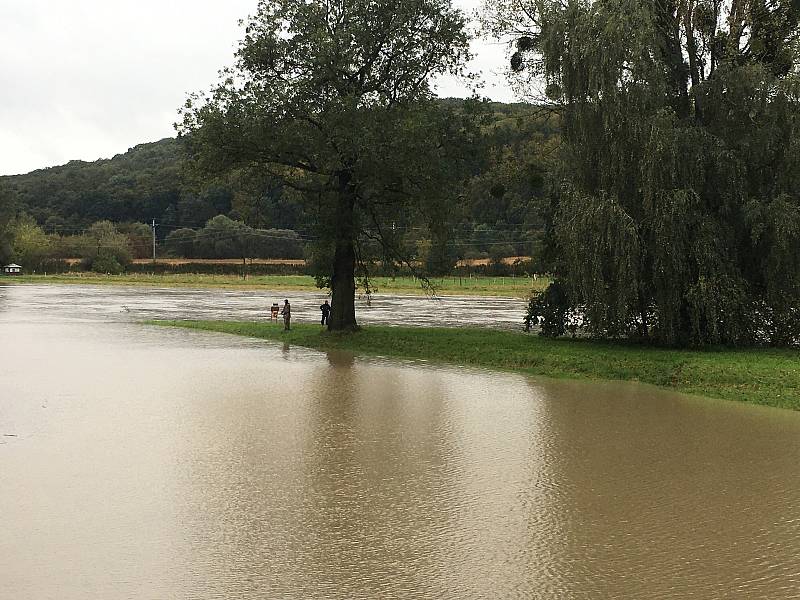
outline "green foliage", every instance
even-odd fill
[[[96,241],[84,234],[79,235],[61,236],[55,235],[51,235],[53,243],[52,247],[53,251],[52,257],[62,259],[83,257],[88,256],[96,245]]]
[[[128,237],[133,257],[136,258],[146,258],[152,256],[152,231],[151,227],[143,223],[122,223],[117,226],[117,230]]]
[[[41,271],[43,263],[50,256],[51,242],[48,237],[32,218],[25,216],[19,216],[11,227],[11,234],[13,238],[12,250],[13,260],[21,265],[28,271]]]
[[[20,209],[31,216],[50,233],[74,233],[99,220],[110,220],[116,222],[148,222],[153,218],[160,219],[168,208],[177,204],[186,193],[181,173],[179,144],[172,138],[153,143],[139,145],[111,159],[92,162],[72,161],[65,165],[31,172],[27,174],[0,178],[16,191]]]
[[[334,244],[330,241],[321,241],[307,246],[304,258],[308,267],[308,272],[312,274],[317,288],[322,289],[331,289],[331,270],[332,258],[334,251]]]
[[[298,259],[303,257],[303,242],[295,231],[272,229],[254,229],[241,222],[233,220],[223,215],[218,215],[207,222],[205,227],[199,230],[183,228],[171,232],[166,238],[164,246],[170,255],[188,258],[257,258]]]
[[[124,271],[125,266],[132,260],[132,251],[130,241],[127,235],[119,232],[114,224],[108,221],[100,221],[92,225],[88,230],[83,244],[81,257],[84,268],[100,273],[118,274]]]
[[[169,233],[165,240],[165,247],[170,255],[187,258],[197,258],[198,256],[195,246],[197,234],[195,230],[187,228],[180,228]]]
[[[486,107],[488,114],[483,120],[483,137],[481,145],[475,147],[475,155],[481,158],[479,164],[466,186],[464,199],[453,207],[452,214],[455,251],[459,258],[491,258],[495,260],[511,256],[537,255],[541,252],[540,241],[544,223],[543,203],[547,202],[546,189],[547,174],[552,168],[552,155],[559,142],[557,113],[548,107],[525,104],[504,105],[489,103]]]
[[[511,32],[511,13],[522,19],[512,30],[528,27],[532,33],[519,52],[515,68],[545,79],[549,94],[561,104],[565,149],[551,239],[559,254],[558,276],[573,309],[582,311],[588,332],[600,337],[634,336],[674,345],[800,343],[785,332],[795,331],[800,290],[800,81],[798,77],[799,8],[795,2],[737,0],[642,3],[634,0],[592,1],[528,0],[523,13],[503,1],[491,22],[496,32]]]
[[[238,258],[248,256],[248,241],[243,230],[243,225],[223,215],[218,215],[208,221],[202,233],[196,237],[195,242],[196,254],[200,257]]]
[[[443,276],[452,272],[457,261],[456,248],[446,239],[438,238],[434,238],[434,242],[430,244],[424,257],[423,266],[423,272],[429,276]]]
[[[282,262],[265,264],[248,260],[246,264],[238,261],[232,263],[228,262],[154,262],[135,263],[127,266],[125,272],[132,277],[125,283],[135,283],[143,281],[140,275],[146,275],[145,281],[153,285],[169,286],[175,283],[173,276],[189,275],[179,281],[188,283],[193,282],[198,286],[237,285],[245,281],[249,284],[277,286],[286,285],[281,277],[285,279],[292,277],[290,285],[294,286],[297,280],[293,276],[305,275],[306,267],[302,264],[287,264]],[[219,280],[205,277],[204,275],[219,276]],[[280,276],[267,278],[264,276]],[[198,279],[193,279],[194,274]]]
[[[165,228],[159,234],[179,226],[200,227],[216,215],[232,213],[236,182],[217,182],[200,186],[185,176],[184,154],[181,145],[174,139],[165,139],[157,142],[139,145],[111,159],[92,162],[72,161],[66,165],[34,171],[27,174],[0,178],[19,197],[18,209],[33,217],[49,234],[77,235],[95,222],[103,220],[119,223],[120,231],[130,237],[134,257],[145,258],[151,255],[151,232],[148,224],[154,219]],[[262,192],[251,190],[239,192],[245,196]]]
[[[97,253],[91,260],[90,268],[93,272],[100,273],[104,273],[113,275],[117,275],[124,272],[124,267],[120,263],[114,254],[104,249]]]
[[[391,223],[407,225],[418,211],[433,215],[446,211],[443,200],[452,194],[469,158],[467,143],[473,134],[469,111],[454,112],[434,102],[429,81],[438,74],[461,73],[469,54],[465,17],[446,0],[415,0],[386,3],[359,0],[343,3],[268,0],[259,3],[257,14],[249,20],[232,69],[224,71],[222,82],[207,95],[194,95],[186,104],[179,130],[199,171],[226,176],[256,173],[298,193],[320,241],[334,244],[331,258],[321,277],[330,277],[333,294],[331,328],[348,329],[356,328],[354,305],[356,264],[364,271],[367,263],[361,255],[362,241],[374,239],[392,260],[405,260],[390,231]]]
[[[540,335],[547,337],[559,337],[564,335],[568,332],[574,336],[579,326],[579,318],[572,309],[569,302],[569,297],[560,283],[555,282],[542,291],[535,293],[530,300],[524,320],[524,327],[526,332],[530,332],[534,326],[539,326]]]

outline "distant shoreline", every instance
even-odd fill
[[[16,285],[25,284],[116,285],[124,286],[226,289],[241,290],[268,289],[294,291],[320,291],[313,277],[302,275],[273,275],[251,276],[246,279],[233,275],[187,274],[140,274],[106,275],[91,273],[69,273],[53,275],[28,275],[0,277],[0,283]],[[543,290],[550,282],[545,278],[534,279],[519,277],[466,277],[431,278],[436,295],[449,296],[506,297],[525,299],[529,298],[533,290]],[[427,295],[417,279],[410,277],[374,277],[371,282],[378,295]]]

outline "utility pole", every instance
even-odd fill
[[[152,259],[155,264],[156,260],[156,222],[154,218],[152,221],[152,241],[153,257]]]

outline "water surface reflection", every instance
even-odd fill
[[[519,376],[355,358],[344,353],[327,354],[217,334],[155,328],[98,319],[60,319],[57,312],[15,311],[0,287],[0,523],[0,598],[106,599],[153,598],[795,598],[800,587],[800,414],[676,396],[634,384],[594,384],[533,380]]]

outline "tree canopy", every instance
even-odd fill
[[[257,258],[280,259],[303,259],[303,242],[295,231],[276,229],[254,229],[241,222],[234,221],[223,215],[218,215],[207,222],[204,228],[198,230],[182,228],[170,232],[163,245],[170,254],[191,258]]]
[[[532,94],[535,86],[559,107],[562,116],[563,168],[556,178],[558,208],[553,217],[552,240],[558,250],[556,289],[531,307],[539,316],[580,312],[585,326],[594,334],[605,337],[636,335],[668,344],[706,344],[797,343],[800,332],[800,164],[798,51],[800,4],[795,0],[527,0],[498,2],[489,21],[496,34],[513,36],[516,48],[511,65]],[[564,304],[560,313],[545,305],[556,298]],[[558,333],[564,329],[550,323],[546,330]]]
[[[256,15],[248,19],[234,66],[223,73],[223,79],[209,94],[192,96],[187,103],[179,129],[200,169],[210,173],[238,171],[271,178],[298,192],[314,218],[315,232],[323,247],[322,275],[330,278],[332,293],[331,329],[356,329],[354,304],[356,265],[365,266],[361,243],[372,238],[394,260],[402,258],[393,236],[398,224],[407,223],[409,211],[427,210],[433,220],[445,210],[441,197],[453,191],[461,175],[470,130],[466,112],[456,113],[432,101],[431,78],[447,73],[461,74],[469,53],[465,17],[446,0],[332,1],[261,0]]]

